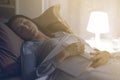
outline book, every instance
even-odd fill
[[[67,73],[68,74],[69,74],[76,77],[81,75],[81,74],[85,72],[91,63],[91,57],[84,54],[82,54],[78,56],[74,56],[69,58],[65,60],[61,63],[60,63],[55,60],[53,63],[57,68]]]

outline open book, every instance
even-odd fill
[[[67,59],[63,62],[62,63],[54,62],[54,65],[61,70],[73,76],[77,76],[76,77],[81,75],[82,73],[86,71],[86,70],[89,66],[91,63],[91,58],[89,56],[82,54],[79,56],[74,56]]]

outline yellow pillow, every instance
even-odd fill
[[[50,37],[54,37],[53,33],[60,31],[71,33],[73,32],[71,31],[69,25],[64,21],[66,20],[62,19],[62,17],[60,15],[60,5],[55,5],[49,8],[42,14],[36,18],[33,19],[33,20],[37,25],[39,30],[40,30],[45,34]]]

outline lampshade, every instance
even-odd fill
[[[98,12],[93,12],[90,14],[90,18],[88,24],[87,30],[90,32],[95,33],[95,40],[98,44],[100,40],[100,35],[101,33],[105,33],[109,32],[109,28],[108,17],[107,13],[103,12],[96,11]]]
[[[98,11],[94,11],[96,12],[92,12],[90,15],[90,16],[87,29],[89,32],[96,33],[100,33],[98,34],[102,33],[106,33],[109,32],[109,28],[108,17],[107,13]]]

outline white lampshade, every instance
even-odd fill
[[[96,38],[100,38],[100,34],[102,33],[106,33],[109,32],[109,26],[108,17],[107,13],[98,11],[94,11],[96,12],[92,12],[90,15],[90,16],[87,29],[89,32],[95,33],[95,38],[98,37]]]

